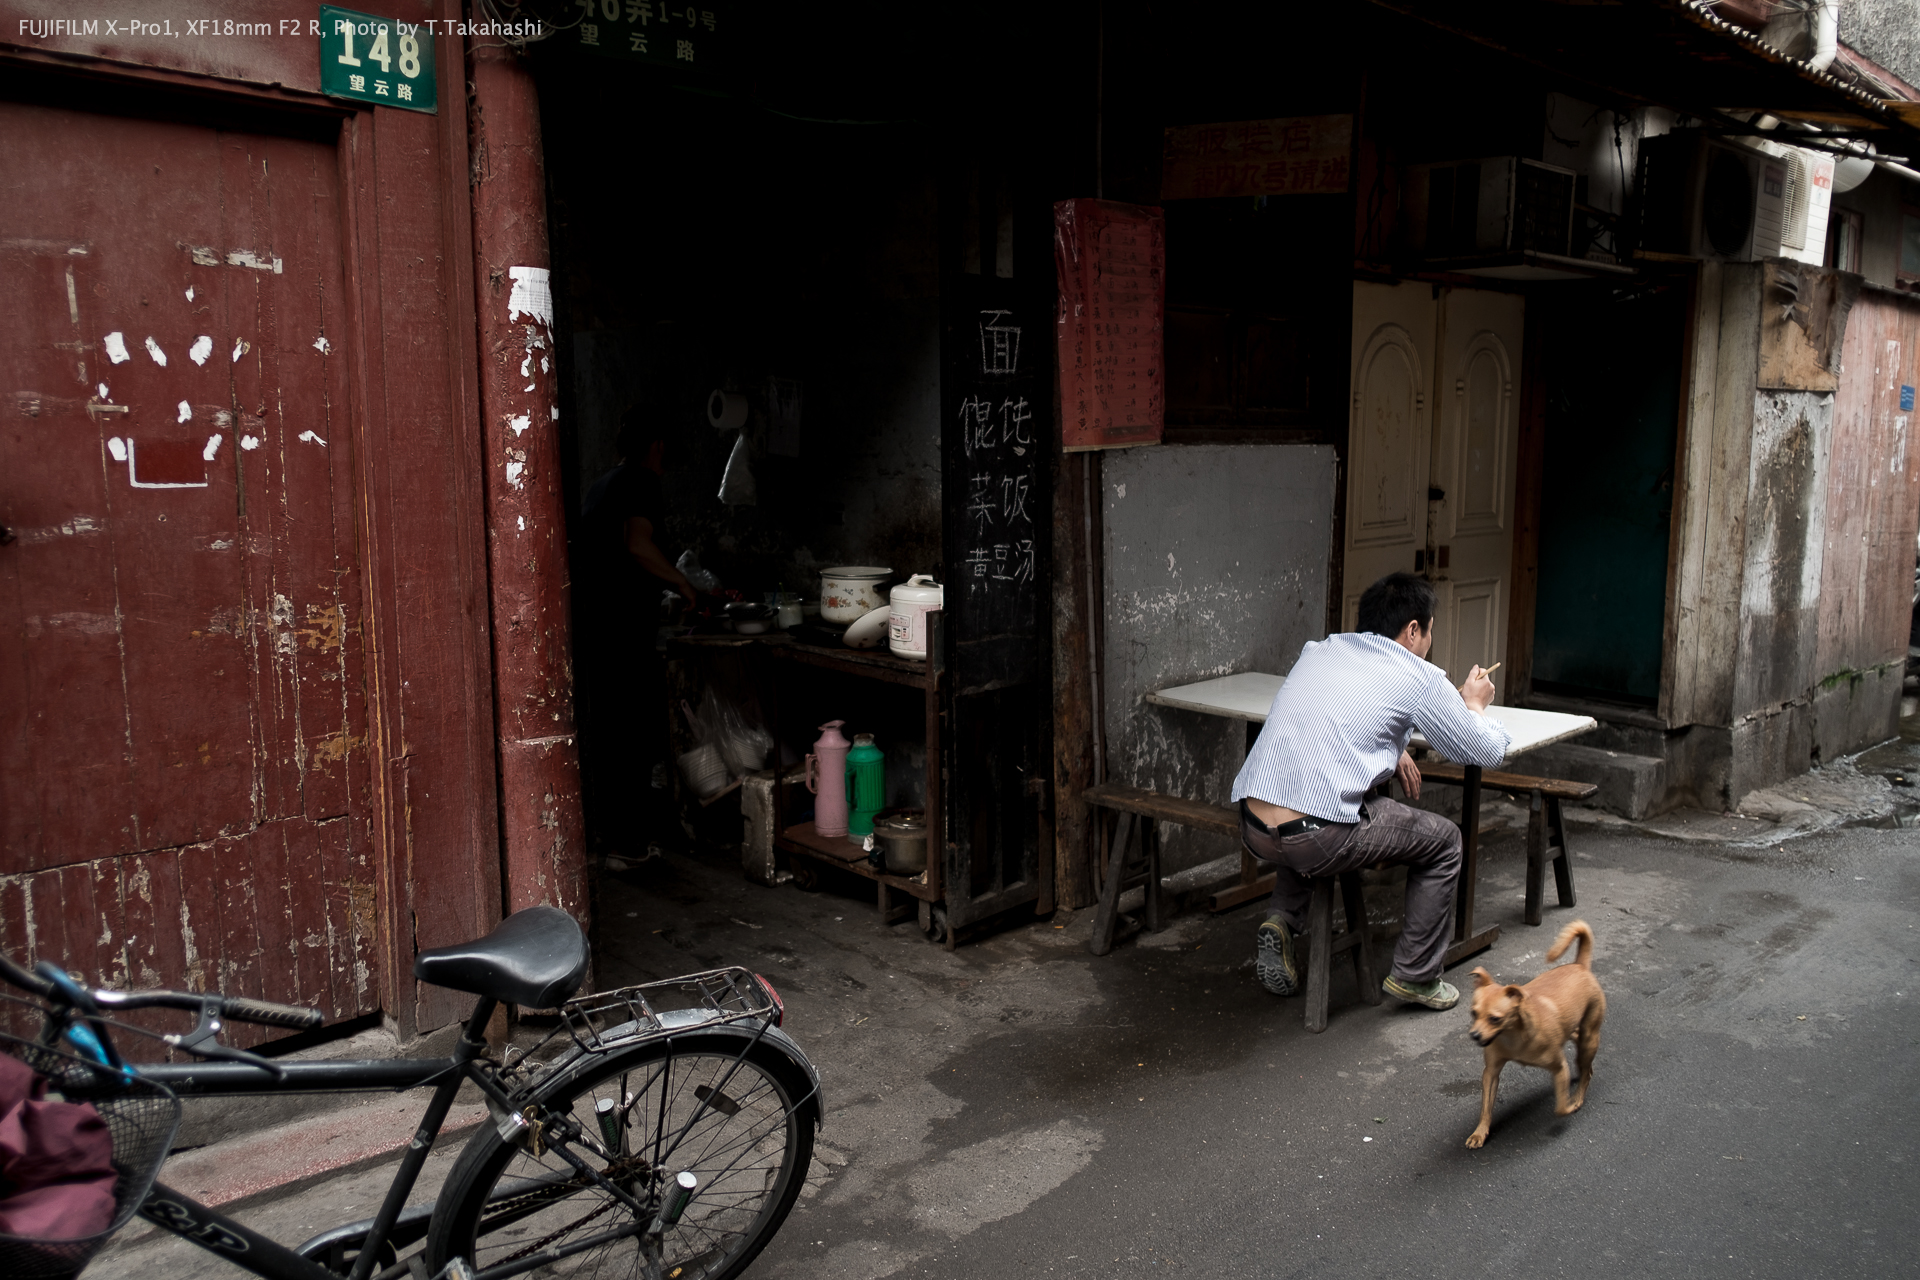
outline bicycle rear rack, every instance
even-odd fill
[[[575,997],[559,1010],[559,1023],[537,1042],[523,1049],[508,1048],[500,1066],[501,1075],[538,1074],[549,1064],[534,1058],[563,1039],[581,1054],[598,1054],[639,1041],[753,1020],[778,1023],[781,1011],[776,997],[756,975],[737,965]]]

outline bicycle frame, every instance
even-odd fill
[[[315,1259],[356,1251],[349,1280],[399,1280],[413,1271],[417,1258],[399,1259],[399,1252],[427,1236],[437,1204],[406,1205],[461,1085],[471,1082],[484,1093],[503,1139],[520,1130],[548,1148],[633,1214],[632,1223],[539,1255],[490,1267],[477,1280],[503,1280],[616,1239],[637,1236],[656,1251],[662,1228],[675,1222],[687,1199],[640,1202],[629,1189],[608,1180],[570,1149],[582,1135],[569,1121],[556,1128],[530,1108],[520,1111],[514,1064],[489,1062],[484,1032],[498,1005],[492,997],[480,997],[447,1058],[273,1062],[221,1047],[218,1059],[137,1065],[139,1076],[185,1097],[434,1089],[375,1218],[335,1227],[294,1249],[278,1243],[156,1179],[136,1212],[148,1221],[269,1280],[339,1280],[341,1273]],[[744,970],[729,967],[620,989],[568,1001],[550,1041],[565,1035],[578,1053],[595,1054],[631,1046],[633,1036],[603,1039],[602,1026],[651,1026],[644,1038],[666,1040],[730,1028],[741,1040],[739,1063],[766,1039],[804,1069],[811,1085],[802,1103],[819,1098],[819,1077],[803,1053],[779,1030],[781,1005],[770,984]],[[224,996],[173,992],[88,992],[46,964],[35,977],[0,955],[0,979],[55,1004],[48,1025],[89,1044],[91,1055],[114,1071],[120,1061],[100,1019],[106,1012],[150,1007],[199,1008],[202,1021],[192,1036],[161,1038],[191,1053],[206,1055],[221,1024],[216,1014],[295,1027],[319,1017],[309,1011]],[[703,1007],[660,1010],[647,995],[664,988],[700,993]],[[463,1261],[452,1260],[447,1272],[475,1280]],[[703,1099],[682,1131],[683,1135],[710,1105]],[[383,1252],[396,1260],[376,1275]]]
[[[346,1224],[308,1242],[307,1248],[360,1240],[351,1280],[371,1280],[383,1246],[403,1247],[424,1236],[432,1205],[421,1205],[398,1233],[408,1199],[462,1083],[472,1081],[500,1106],[508,1106],[507,1096],[483,1069],[484,1031],[497,1002],[483,997],[466,1023],[461,1038],[448,1058],[430,1059],[292,1062],[278,1064],[282,1073],[230,1061],[142,1065],[141,1075],[184,1096],[233,1096],[414,1089],[432,1084],[436,1087],[375,1217],[370,1222]],[[138,1211],[141,1217],[269,1280],[339,1280],[338,1273],[156,1180]]]

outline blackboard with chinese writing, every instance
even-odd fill
[[[1007,686],[1032,678],[1036,660],[1048,511],[1045,488],[1051,414],[1049,311],[1031,306],[1010,280],[963,275],[950,291],[945,315],[942,389],[946,583],[945,604],[956,688],[963,693]]]

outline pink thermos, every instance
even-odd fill
[[[849,816],[845,780],[846,760],[851,743],[839,732],[844,720],[833,720],[821,726],[822,734],[806,758],[806,782],[809,790],[816,794],[815,823],[816,833],[824,837],[843,837],[849,833]]]

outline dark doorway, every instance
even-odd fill
[[[1622,288],[1597,285],[1543,297],[1537,313],[1547,329],[1545,371],[1548,391],[1534,660],[1536,689],[1653,705],[1659,688],[1687,289],[1675,283],[1653,283]]]

